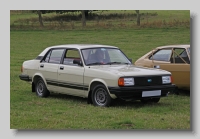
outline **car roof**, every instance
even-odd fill
[[[186,48],[190,47],[190,44],[180,44],[178,45],[171,45],[161,46],[157,47],[157,49],[170,48]]]
[[[51,46],[47,48],[55,48],[59,47],[68,48],[73,48],[82,49],[94,47],[109,47],[118,48],[114,46],[105,45],[93,44],[63,44],[65,45],[61,45]]]
[[[93,44],[65,44],[61,45],[57,45],[48,47],[44,50],[42,50],[44,51],[40,53],[39,56],[44,56],[49,49],[54,48],[73,48],[80,49],[95,48],[101,47],[108,48],[118,48],[118,47],[107,45]]]

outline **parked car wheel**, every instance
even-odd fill
[[[107,90],[104,85],[98,85],[96,86],[95,86],[92,92],[92,101],[95,106],[99,106],[106,107],[110,105],[111,103],[112,98],[110,96]]]
[[[36,82],[35,88],[36,92],[36,95],[40,97],[48,97],[50,95],[49,91],[48,91],[46,86],[44,82],[40,77]]]

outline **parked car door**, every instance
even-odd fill
[[[152,59],[152,67],[154,68],[158,68],[166,70],[171,72],[172,74],[173,79],[173,83],[180,87],[179,88],[183,87],[190,88],[190,61],[189,57],[185,48],[174,48],[170,49],[165,49],[159,50],[151,56],[149,58],[150,62]]]
[[[46,56],[40,64],[39,67],[39,69],[45,79],[47,83],[47,88],[51,91],[57,91],[58,84],[57,81],[58,81],[57,76],[58,68],[61,61],[62,56],[65,49],[53,49],[51,50],[50,50]]]
[[[88,88],[84,86],[83,82],[84,66],[80,65],[74,63],[74,60],[78,61],[82,61],[81,58],[79,51],[76,49],[67,49],[64,55],[64,57],[62,63],[59,65],[58,72],[59,90],[63,93],[78,96],[85,96],[84,92],[85,91],[83,90]]]

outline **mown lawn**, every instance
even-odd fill
[[[21,65],[23,61],[35,58],[42,50],[48,46],[62,44],[80,43],[89,44],[105,44],[117,46],[124,51],[128,57],[133,59],[133,63],[138,58],[150,50],[160,45],[177,44],[190,44],[190,28],[159,28],[155,29],[151,28],[141,29],[118,29],[74,30],[57,31],[49,30],[33,31],[29,30],[25,31],[10,31],[10,128],[13,129],[102,129],[100,130],[109,129],[162,129],[191,130],[190,99],[189,92],[183,92],[179,95],[170,94],[168,97],[162,98],[158,104],[148,103],[150,104],[143,104],[139,101],[131,102],[124,102],[119,100],[115,100],[112,106],[108,108],[95,107],[87,104],[87,100],[83,98],[74,97],[66,95],[53,94],[48,98],[40,98],[31,92],[31,86],[25,82],[20,80],[19,77]]]

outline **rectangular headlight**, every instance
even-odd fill
[[[124,86],[134,85],[134,78],[124,78]]]
[[[162,83],[165,84],[171,83],[171,76],[162,76]]]
[[[129,86],[134,85],[134,78],[119,78],[118,83],[119,86]]]

